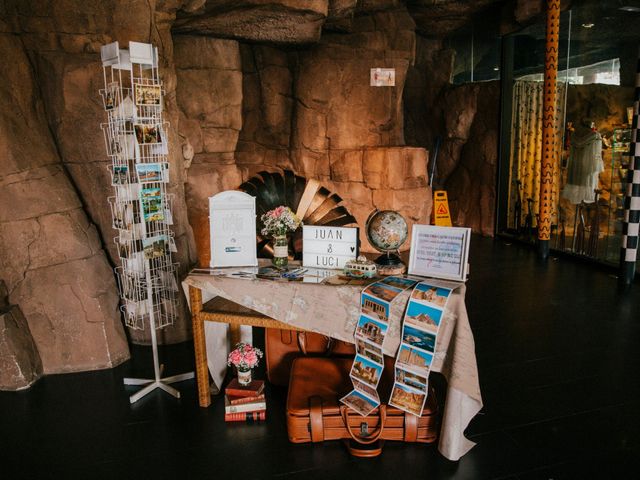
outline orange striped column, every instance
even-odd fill
[[[540,173],[540,190],[539,215],[537,224],[538,232],[538,249],[540,257],[544,259],[548,258],[551,229],[551,223],[553,180],[554,169],[557,163],[556,152],[557,137],[556,116],[556,85],[558,66],[560,16],[560,0],[547,0],[546,46],[545,63],[545,83],[543,105],[543,121],[542,134],[543,150]]]

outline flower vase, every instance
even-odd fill
[[[242,369],[237,368],[237,373],[238,383],[242,386],[247,386],[251,384],[252,378],[252,373],[251,369]]]
[[[283,268],[287,267],[288,263],[288,239],[286,235],[277,235],[273,237],[273,258],[272,262],[275,267],[279,268]]]

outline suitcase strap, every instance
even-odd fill
[[[365,445],[372,444],[380,438],[384,430],[386,419],[386,405],[379,405],[379,412],[380,418],[378,430],[373,434],[363,437],[354,433],[349,422],[349,408],[342,404],[340,408],[343,420],[348,432],[352,438],[352,439],[361,444]]]
[[[405,412],[404,417],[404,442],[416,442],[418,437],[418,421],[419,417]]]
[[[311,441],[315,443],[324,441],[324,429],[322,407],[322,398],[318,396],[311,396],[309,399],[310,425]]]

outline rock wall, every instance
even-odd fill
[[[110,2],[40,1],[7,1],[13,30],[20,33],[20,37],[33,64],[48,124],[57,151],[74,187],[82,200],[82,207],[97,228],[112,265],[118,265],[119,260],[113,239],[116,233],[111,224],[111,216],[107,198],[114,194],[107,167],[110,163],[105,151],[103,136],[99,126],[106,119],[98,92],[103,87],[102,70],[99,60],[100,46],[118,39],[125,46],[130,41],[152,42],[160,46],[160,64],[166,93],[165,100],[166,119],[175,127],[179,124],[178,111],[176,104],[176,79],[170,30],[180,2],[157,2],[115,0]],[[178,252],[176,260],[180,263],[181,273],[185,273],[193,263],[196,253],[191,230],[187,217],[184,189],[184,170],[180,139],[174,127],[169,132],[171,181],[168,191],[174,194],[173,228]],[[159,335],[161,341],[171,343],[187,339],[190,335],[190,323],[186,305],[183,301],[182,317],[176,325],[163,329]],[[149,332],[131,330],[128,335],[137,343],[149,343]]]
[[[373,208],[398,210],[411,222],[427,223],[431,209],[431,192],[427,185],[427,156],[437,134],[444,138],[439,160],[438,183],[447,186],[454,211],[454,221],[491,234],[495,160],[491,145],[497,133],[497,85],[450,87],[452,54],[437,37],[427,39],[415,33],[444,35],[455,22],[433,21],[448,12],[464,18],[480,6],[457,8],[455,0],[433,9],[429,2],[405,2],[398,0],[110,0],[91,2],[75,0],[0,0],[0,50],[4,54],[3,83],[0,87],[0,151],[6,159],[0,170],[0,280],[7,281],[11,302],[22,308],[41,354],[45,373],[100,368],[117,364],[129,355],[118,311],[118,298],[112,269],[118,262],[107,197],[113,194],[100,124],[106,120],[98,92],[102,86],[99,47],[114,40],[150,42],[158,46],[169,130],[170,193],[174,193],[174,229],[182,275],[197,262],[208,264],[209,245],[207,198],[222,190],[233,189],[261,170],[293,169],[299,175],[318,179],[330,190],[339,194],[361,227]],[[175,326],[161,330],[160,342],[170,343],[190,338],[190,319],[185,308]],[[396,87],[369,87],[370,68],[396,68]],[[129,331],[132,341],[146,344],[149,332]],[[372,250],[363,237],[363,250]]]
[[[433,149],[439,136],[440,146],[437,158],[433,186],[447,190],[454,225],[469,227],[475,232],[490,236],[494,234],[495,220],[496,183],[500,118],[500,86],[498,81],[458,85],[450,84],[455,52],[443,46],[441,40],[418,37],[416,64],[408,73],[405,95],[405,132],[407,144],[423,146]],[[429,164],[429,173],[434,165]]]
[[[19,306],[28,322],[29,328],[40,353],[44,374],[111,367],[127,359],[129,353],[118,310],[118,299],[113,275],[94,224],[89,221],[82,207],[82,203],[63,163],[45,116],[44,106],[31,65],[19,36],[0,32],[0,51],[4,60],[0,66],[3,81],[0,85],[0,155],[3,159],[0,177],[0,278],[6,282],[10,303]]]

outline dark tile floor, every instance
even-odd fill
[[[159,391],[130,407],[122,376],[150,374],[151,362],[148,349],[135,347],[132,361],[113,370],[45,377],[28,392],[0,393],[0,479],[229,478],[331,479],[335,478],[516,479],[616,479],[637,478],[640,465],[640,286],[636,283],[628,294],[618,294],[615,278],[592,267],[563,259],[553,259],[542,265],[527,247],[476,237],[472,241],[471,277],[468,283],[467,305],[475,339],[485,408],[471,423],[467,433],[479,444],[457,463],[444,460],[433,447],[387,443],[382,457],[368,460],[350,458],[339,442],[313,446],[287,443],[284,410],[286,391],[276,388],[269,389],[269,419],[260,425],[225,425],[222,401],[217,397],[210,409],[198,409],[193,381],[178,384],[183,396],[179,402]],[[169,375],[191,368],[191,347],[186,344],[163,348],[161,354]]]

